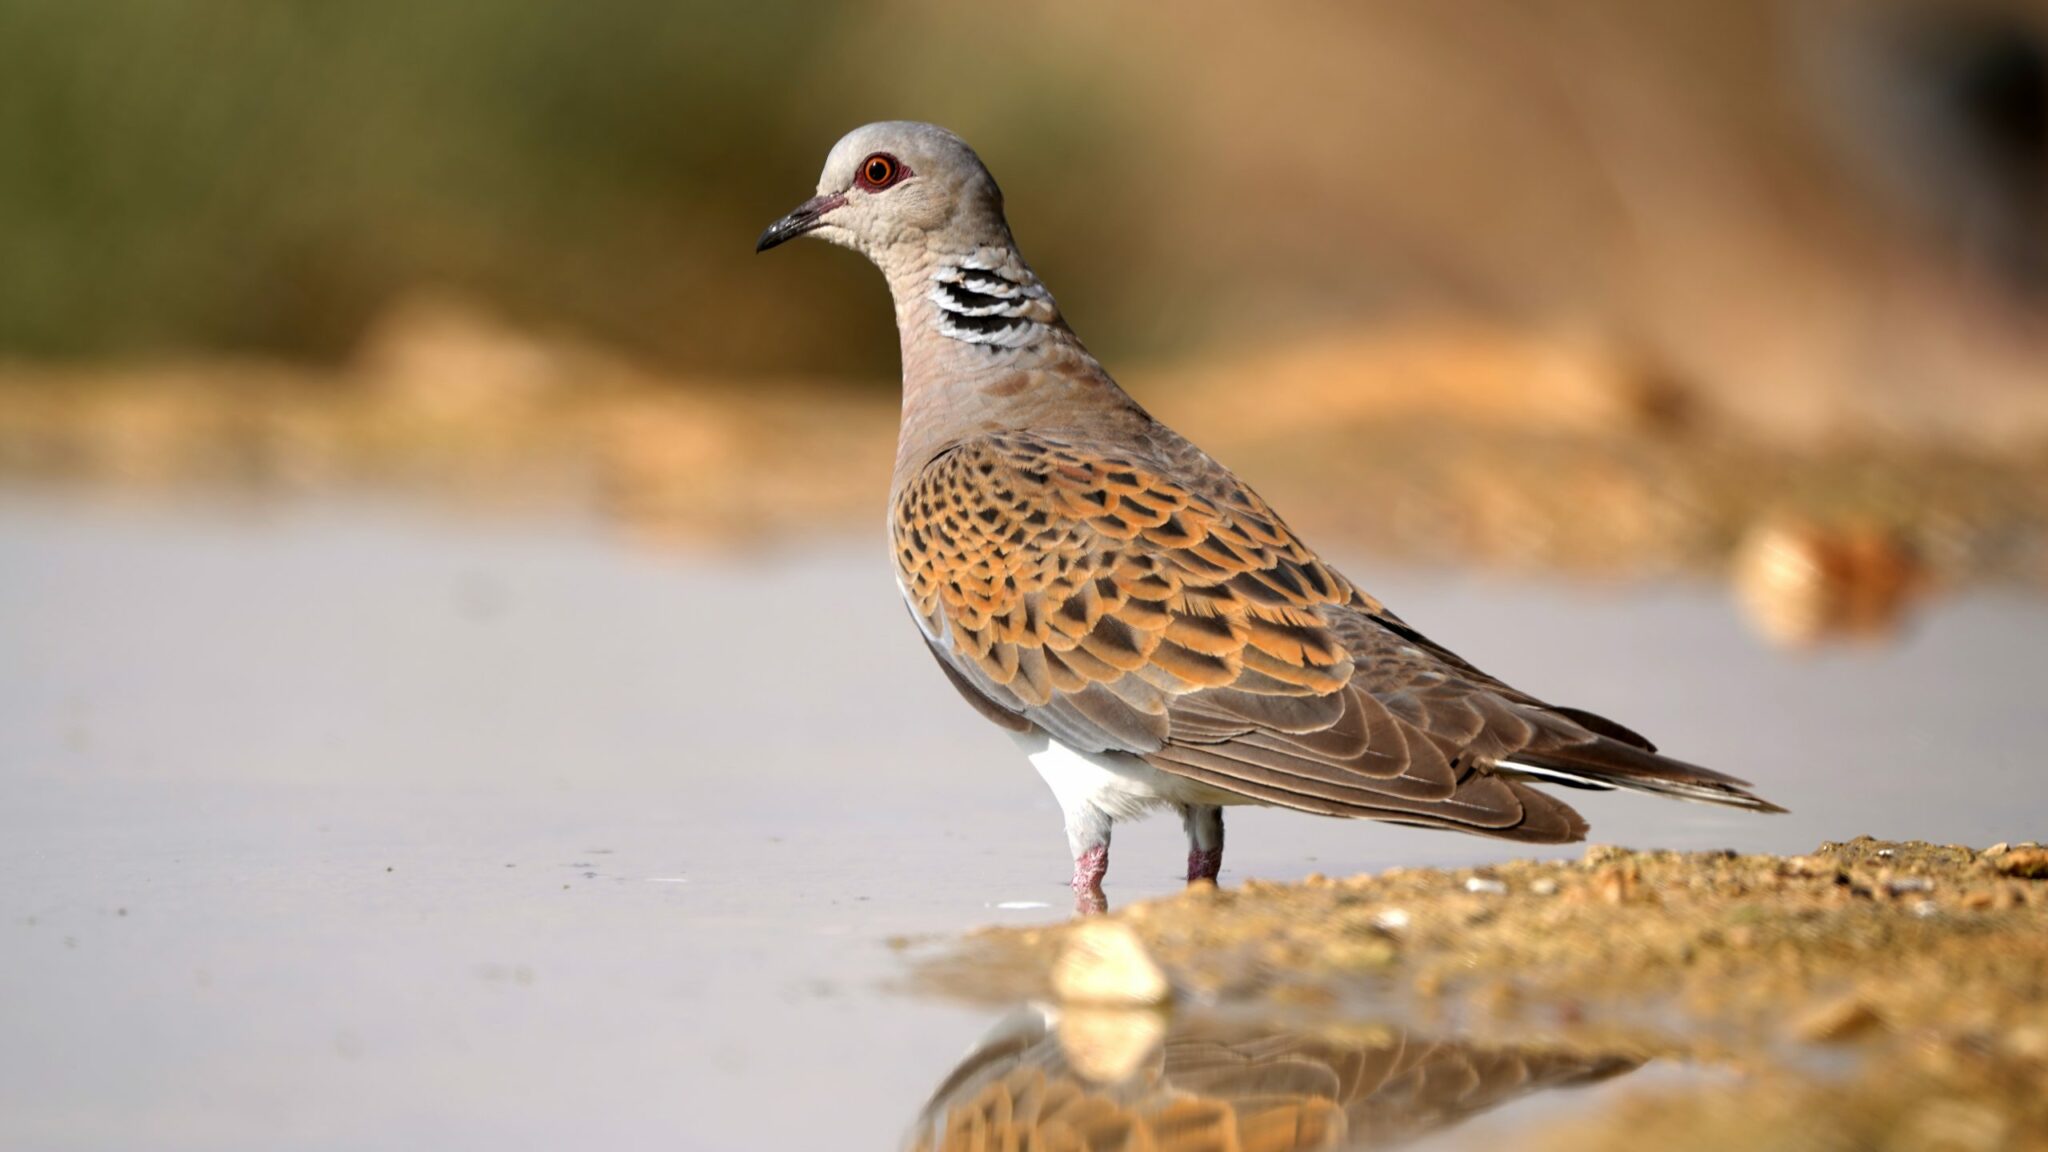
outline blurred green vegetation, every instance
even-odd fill
[[[931,119],[972,140],[1004,187],[1014,232],[1079,332],[1146,404],[1275,483],[1274,494],[1394,553],[1569,565],[1720,563],[1759,520],[1767,546],[1814,570],[1924,553],[1927,570],[2043,581],[2041,445],[2048,442],[2048,214],[2048,11],[2033,0],[1667,0],[1468,0],[1458,5],[1047,0],[1006,8],[924,0],[595,0],[589,3],[266,0],[0,0],[0,476],[176,484],[248,477],[291,485],[457,474],[488,490],[531,468],[580,493],[591,475],[623,520],[716,532],[859,515],[846,475],[885,475],[897,359],[886,291],[863,260],[810,243],[755,257],[759,230],[812,193],[827,148],[849,128],[880,118]],[[872,386],[863,392],[794,386],[797,374]]]
[[[686,378],[806,373],[884,382],[896,369],[886,293],[861,260],[811,244],[755,258],[758,230],[811,193],[826,149],[850,127],[881,118],[931,119],[971,139],[1004,187],[1015,233],[1076,327],[1113,367],[1237,348],[1282,348],[1323,335],[1449,316],[1596,345],[1766,424],[1818,429],[1860,410],[1899,428],[1936,424],[2008,435],[2021,411],[2048,414],[2048,299],[2031,271],[2048,261],[2048,11],[2032,0],[1814,0],[1674,0],[1650,6],[1574,0],[1358,5],[1329,0],[1252,8],[1220,1],[1052,0],[1005,8],[930,0],[646,0],[322,3],[317,0],[0,0],[0,358],[91,362],[250,352],[318,362],[343,358],[384,311],[419,290],[469,299],[539,337],[562,329]]]
[[[1111,259],[1144,239],[1116,232],[1142,193],[1130,182],[1084,188],[1062,179],[1054,160],[1125,140],[1128,101],[1106,99],[1094,84],[1103,69],[1083,52],[971,50],[986,24],[920,21],[926,38],[905,40],[881,8],[764,0],[743,4],[634,0],[574,5],[532,0],[471,4],[295,0],[0,0],[0,354],[41,358],[132,358],[195,350],[230,350],[318,359],[338,357],[394,295],[422,284],[478,294],[523,321],[565,325],[681,368],[891,373],[895,349],[882,291],[858,260],[812,251],[799,270],[753,261],[750,243],[764,224],[809,194],[826,150],[842,131],[870,119],[904,115],[950,122],[995,158],[1034,258],[1049,266],[1087,253],[1098,272],[1064,291],[1069,312],[1123,297]]]

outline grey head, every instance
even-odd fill
[[[887,271],[898,255],[929,252],[963,252],[989,246],[1010,246],[1000,191],[975,152],[957,136],[935,125],[909,121],[891,121],[868,124],[849,132],[829,151],[815,196],[769,227],[758,240],[757,253],[808,234],[861,252]]]
[[[899,478],[969,430],[994,426],[1027,427],[1123,414],[1139,413],[1067,327],[1051,295],[1019,255],[1004,219],[1002,194],[975,152],[954,134],[930,124],[898,121],[869,124],[847,134],[830,150],[814,197],[765,230],[756,246],[760,252],[807,234],[861,252],[883,272],[894,300],[903,371],[904,415],[899,437]]]

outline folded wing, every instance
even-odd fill
[[[960,443],[931,462],[898,495],[893,524],[899,574],[910,609],[956,686],[992,718],[1017,726],[1034,725],[1078,750],[1130,752],[1160,768],[1256,800],[1312,812],[1442,826],[1532,842],[1578,840],[1586,826],[1571,808],[1527,783],[1537,777],[1580,787],[1624,787],[1757,809],[1771,808],[1732,778],[1662,757],[1642,737],[1597,716],[1544,704],[1488,676],[1415,632],[1319,560],[1258,496],[1176,436],[1147,450],[1094,447],[1084,437],[1007,432]]]

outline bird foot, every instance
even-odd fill
[[[1220,872],[1223,854],[1221,848],[1214,849],[1191,849],[1188,856],[1187,869],[1187,880],[1190,884],[1205,881],[1212,882],[1216,881]]]

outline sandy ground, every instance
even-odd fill
[[[911,964],[983,923],[1052,923],[1064,917],[1066,864],[1054,806],[1005,740],[955,701],[904,623],[878,549],[858,542],[724,560],[634,546],[584,519],[477,519],[334,502],[194,506],[15,495],[0,515],[0,1018],[0,1145],[40,1148],[529,1147],[789,1148],[828,1132],[849,1146],[888,1146],[1001,1010],[905,993]],[[1582,800],[1597,839],[1644,848],[1801,852],[1861,833],[1982,845],[2039,834],[2037,749],[2048,729],[2035,698],[2048,668],[2048,607],[1993,592],[1940,602],[1897,645],[1790,659],[1747,637],[1726,591],[1713,584],[1594,586],[1477,579],[1340,557],[1347,569],[1419,626],[1501,676],[1624,718],[1676,752],[1747,776],[1794,814],[1773,819],[1614,795]],[[1234,815],[1224,884],[1505,862],[1507,846],[1429,832],[1252,812]],[[1179,829],[1155,821],[1120,832],[1109,892],[1117,905],[1176,891]]]
[[[1383,1148],[1506,1107],[1517,1148],[1871,1148],[1875,1150],[2048,1149],[2048,849],[2029,843],[1979,850],[1858,838],[1797,857],[1591,848],[1580,861],[1517,861],[1473,869],[1413,869],[1222,890],[1209,886],[1048,929],[994,929],[927,966],[929,980],[962,996],[1031,996],[1037,1010],[971,1056],[926,1110],[925,1149],[1068,1144],[1090,1148]],[[1621,1092],[1545,1118],[1515,1107],[1534,1096],[1627,1077]],[[1676,1082],[1631,1076],[1650,1065],[1686,1074]],[[1498,1146],[1458,1133],[1457,1148]]]
[[[971,1148],[987,1133],[1143,1132],[1160,1147],[1195,1147],[1177,1134],[1192,1124],[1261,1148],[1380,1146],[1417,1125],[1431,1130],[1532,1093],[1623,1076],[1653,1059],[1737,1071],[1734,1083],[1649,1087],[1522,1135],[1529,1148],[1640,1147],[1647,1128],[1657,1148],[2048,1148],[2048,850],[2030,842],[1973,849],[1859,839],[1796,856],[1650,852],[1595,845],[1579,861],[1515,862],[1470,870],[1408,869],[1282,886],[1252,881],[1231,892],[1211,886],[1050,929],[995,929],[927,968],[932,982],[962,995],[1029,995],[1051,1004],[1042,1059],[1006,1052],[944,1095],[929,1114],[936,1147]],[[1277,1004],[1322,1009],[1278,1043],[1273,1028],[1221,1027],[1167,1016],[1176,1000],[1213,1014],[1220,1005]],[[1359,998],[1424,1021],[1463,1017],[1464,1040],[1410,1028],[1361,1033],[1329,1022]]]

